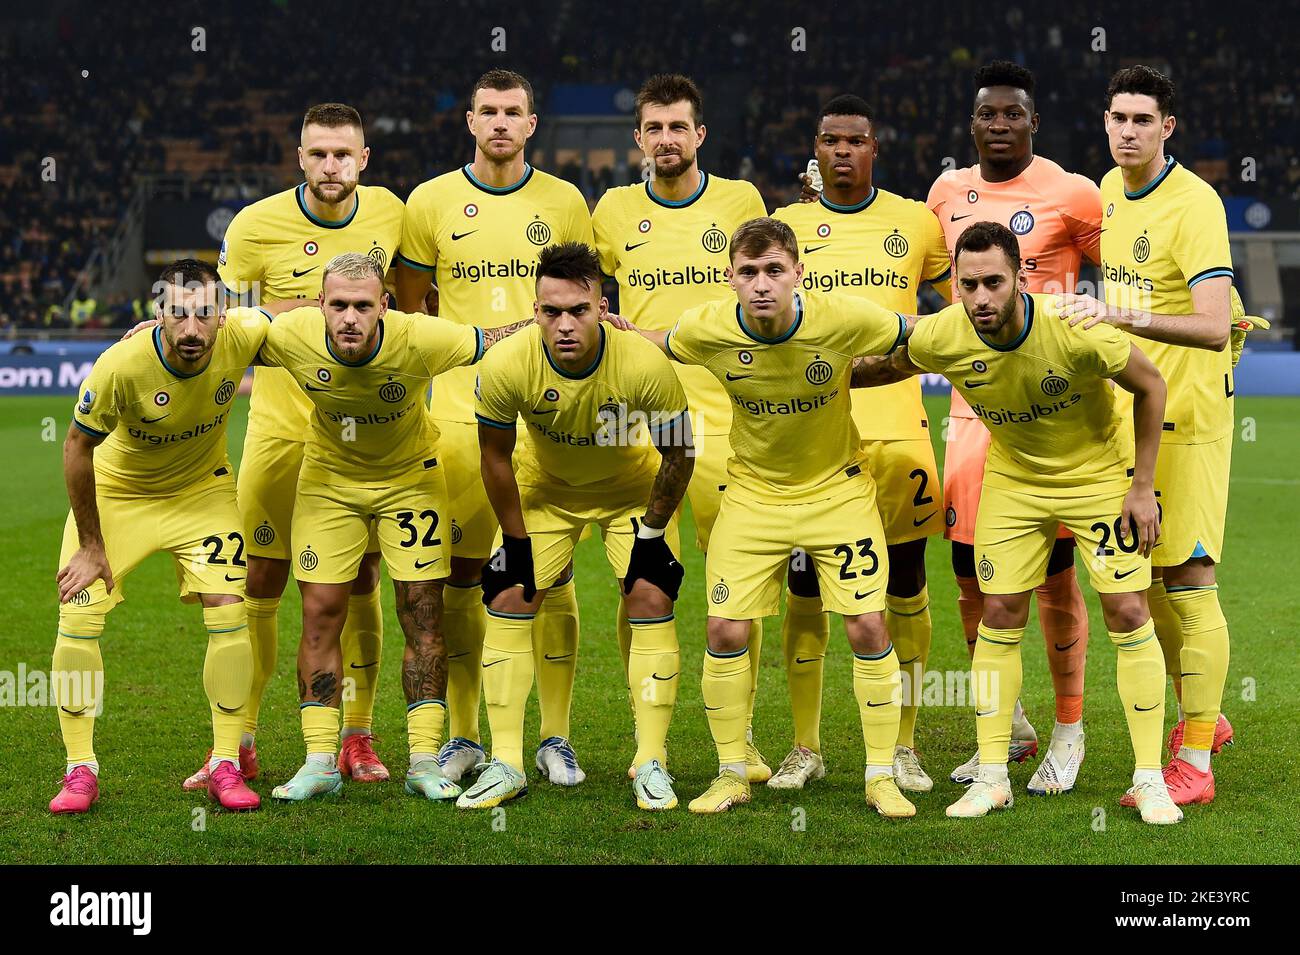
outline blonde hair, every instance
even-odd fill
[[[327,263],[322,278],[322,283],[332,275],[338,275],[351,280],[363,280],[371,278],[378,279],[382,286],[384,275],[383,270],[375,260],[367,255],[356,253],[342,253],[334,257]]]

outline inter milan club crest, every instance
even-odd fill
[[[831,378],[833,374],[833,368],[830,363],[815,355],[814,361],[809,364],[806,370],[806,378],[810,384],[817,386],[826,384]]]
[[[991,580],[995,573],[993,564],[986,558],[982,558],[978,564],[977,569],[980,579],[987,581]]]
[[[1022,210],[1015,213],[1010,220],[1010,230],[1019,237],[1028,234],[1033,228],[1035,220],[1032,214],[1026,210]]]
[[[85,606],[89,604],[91,600],[91,596],[87,589],[81,589],[68,601],[75,606]]]
[[[268,523],[264,522],[256,528],[253,534],[253,538],[256,543],[262,546],[266,546],[274,542],[276,537],[274,529]]]
[[[1146,262],[1150,255],[1150,243],[1145,230],[1143,234],[1136,239],[1133,246],[1133,256],[1136,262],[1141,263]]]
[[[1049,369],[1048,373],[1041,382],[1041,387],[1044,393],[1051,397],[1058,397],[1068,389],[1069,385],[1068,380],[1060,376],[1055,374]]]
[[[461,542],[463,535],[463,531],[457,522],[453,519],[451,531],[451,541],[453,545],[458,544]]]
[[[309,572],[314,570],[318,565],[318,556],[309,548],[300,553],[299,559],[299,563],[302,569]]]
[[[367,254],[376,264],[381,272],[387,272],[388,256],[382,247],[376,245],[371,248]]]
[[[701,240],[703,247],[708,251],[712,253],[717,253],[722,251],[726,248],[728,240],[726,234],[719,229],[714,224],[702,234]]]
[[[886,253],[892,257],[901,259],[906,256],[909,248],[906,238],[895,229],[893,233],[885,238],[884,243],[884,249]]]
[[[237,386],[231,381],[224,379],[214,395],[215,402],[219,405],[226,405],[233,397]]]
[[[715,604],[722,604],[729,598],[729,589],[724,582],[720,582],[712,588],[711,595],[711,601]]]
[[[404,384],[398,381],[390,380],[380,387],[379,395],[383,401],[390,403],[397,403],[404,399],[407,393],[407,390]]]
[[[536,217],[526,226],[525,234],[528,240],[533,244],[537,246],[544,246],[550,242],[552,234],[551,229],[548,224],[541,220],[540,217]]]

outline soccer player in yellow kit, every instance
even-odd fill
[[[304,116],[298,158],[306,181],[242,209],[228,226],[217,265],[229,292],[262,304],[315,300],[324,264],[340,252],[368,254],[383,271],[391,262],[400,242],[403,205],[388,189],[357,184],[369,158],[359,113],[342,103],[312,106]],[[238,479],[238,493],[248,557],[248,619],[254,654],[253,684],[241,748],[241,763],[251,779],[257,773],[255,737],[261,700],[275,668],[278,646],[278,606],[290,572],[292,515],[311,403],[285,370],[257,367]],[[388,779],[388,772],[372,749],[371,725],[381,657],[382,624],[377,553],[363,559],[350,598],[342,638],[345,671],[352,684],[345,708],[342,771],[360,783]],[[206,772],[202,768],[185,782],[186,789],[205,786]]]
[[[108,612],[122,600],[123,579],[152,552],[167,551],[175,559],[182,600],[201,603],[209,639],[202,680],[210,704],[214,735],[205,788],[226,809],[256,809],[260,802],[240,772],[238,751],[254,669],[243,596],[247,556],[226,442],[231,405],[239,382],[264,340],[269,316],[253,308],[225,312],[221,282],[211,265],[184,259],[165,268],[157,285],[156,328],[113,345],[100,356],[83,386],[64,448],[64,468],[71,506],[63,536],[58,577],[60,609],[53,663],[60,727],[67,752],[67,769],[61,792],[50,804],[51,813],[82,813],[98,799],[99,764],[93,749],[94,722],[102,702],[103,667],[99,642]]]
[[[497,69],[482,75],[471,90],[467,124],[476,142],[473,162],[419,185],[409,196],[396,274],[399,307],[409,312],[422,311],[431,280],[437,285],[440,316],[462,324],[492,327],[532,313],[537,252],[550,243],[568,241],[593,242],[587,203],[573,185],[535,169],[525,161],[524,150],[537,125],[531,85],[518,73]],[[491,551],[497,523],[480,478],[478,434],[473,411],[474,373],[464,370],[451,372],[436,382],[430,408],[442,435],[442,450],[451,488],[451,570],[445,597],[445,633],[448,646],[450,737],[439,758],[447,777],[456,780],[485,759],[479,736],[480,666],[486,619],[479,582],[480,569]],[[537,616],[534,632],[542,738],[536,757],[537,766],[554,784],[575,785],[585,779],[569,741],[569,721],[578,642],[578,606],[570,571],[551,588]]]
[[[1101,320],[1125,330],[1165,377],[1170,393],[1154,484],[1163,509],[1163,538],[1152,555],[1157,574],[1148,597],[1166,662],[1180,696],[1180,720],[1170,738],[1165,778],[1176,804],[1208,803],[1215,797],[1210,758],[1233,734],[1220,709],[1229,660],[1229,633],[1218,599],[1215,566],[1222,557],[1234,420],[1232,355],[1229,350],[1233,273],[1224,206],[1212,187],[1165,153],[1164,145],[1175,129],[1173,84],[1160,72],[1144,65],[1117,71],[1108,88],[1105,126],[1116,167],[1102,179],[1103,225],[1101,248],[1106,302],[1082,296],[1066,296],[1061,315],[1089,327]]]
[[[829,101],[821,111],[813,147],[824,186],[817,203],[794,203],[772,213],[793,228],[805,266],[802,289],[857,295],[898,312],[915,312],[920,283],[927,281],[949,299],[950,260],[941,225],[926,205],[874,187],[872,179],[878,148],[870,106],[858,96],[840,95]],[[910,380],[852,395],[853,414],[876,486],[888,553],[889,579],[886,588],[886,623],[904,675],[899,738],[894,750],[894,777],[901,790],[923,792],[933,787],[916,754],[914,735],[921,685],[932,636],[925,568],[926,538],[944,530],[940,484],[918,380]],[[782,637],[794,725],[794,746],[768,784],[774,788],[797,788],[825,774],[819,735],[823,662],[829,639],[829,619],[822,607],[814,572],[791,569]]]
[[[918,323],[905,348],[889,359],[862,362],[904,375],[926,371],[944,374],[992,433],[975,533],[977,570],[985,600],[972,668],[980,765],[978,778],[946,814],[952,817],[978,817],[1014,803],[1007,771],[1014,705],[1021,688],[1020,644],[1026,627],[1031,593],[1044,580],[1059,524],[1065,524],[1091,556],[1087,568],[1117,654],[1117,683],[1135,755],[1132,794],[1146,823],[1169,824],[1182,820],[1160,773],[1160,739],[1163,714],[1163,663],[1145,596],[1151,574],[1150,554],[1160,535],[1159,509],[1153,485],[1166,390],[1157,368],[1122,333],[1105,327],[1082,332],[1056,320],[1053,297],[1028,294],[1017,241],[1007,226],[982,221],[964,230],[953,251],[960,302]],[[1131,424],[1120,411],[1112,383],[1133,396]]]
[[[336,758],[344,669],[339,637],[347,614],[350,588],[374,531],[394,585],[398,617],[406,638],[401,682],[406,696],[410,765],[405,790],[432,799],[453,799],[461,789],[443,776],[436,761],[445,723],[446,651],[440,630],[442,581],[448,573],[450,550],[447,487],[440,458],[437,429],[422,403],[432,378],[453,367],[474,363],[496,341],[527,323],[488,330],[387,310],[382,268],[371,256],[347,252],[328,261],[317,305],[281,314],[268,333],[258,361],[285,369],[314,405],[297,490],[292,529],[295,571],[303,596],[303,626],[298,658],[298,682],[307,761],[294,777],[271,793],[277,799],[297,801],[340,791],[343,779]]]
[[[591,524],[600,526],[609,563],[620,583],[632,631],[628,670],[637,722],[633,791],[639,808],[664,811],[678,805],[666,764],[666,740],[677,692],[680,661],[673,611],[681,580],[675,514],[693,473],[693,452],[686,396],[668,360],[634,331],[608,331],[601,321],[607,315],[597,252],[580,242],[550,246],[539,255],[535,325],[492,353],[480,366],[476,400],[484,484],[501,527],[497,550],[482,572],[488,623],[482,666],[494,760],[457,802],[463,808],[490,808],[527,791],[522,752],[524,710],[533,679],[532,620],[549,586],[562,574],[583,531]],[[517,420],[525,421],[526,440],[516,453]]]
[[[598,201],[592,220],[602,270],[619,282],[619,314],[643,328],[666,331],[683,311],[707,301],[731,301],[733,296],[725,277],[729,236],[741,223],[766,214],[759,191],[748,181],[727,179],[702,171],[696,155],[706,136],[700,91],[686,75],[660,74],[648,79],[637,94],[635,140],[653,167],[653,178],[643,183],[612,188]],[[677,364],[676,371],[688,396],[696,444],[695,472],[688,493],[699,548],[706,551],[726,480],[731,410],[725,391],[705,369]],[[746,767],[750,782],[764,782],[772,773],[752,740],[752,722],[762,630],[757,620],[750,638],[753,684],[748,710]],[[626,670],[632,633],[622,601],[618,621],[619,642]]]
[[[851,414],[848,375],[855,356],[886,354],[904,342],[913,320],[856,296],[797,290],[804,273],[793,230],[778,219],[760,218],[745,223],[731,236],[729,280],[738,301],[701,305],[683,314],[670,332],[642,332],[679,362],[704,366],[724,386],[733,404],[727,482],[707,557],[708,640],[702,688],[706,714],[719,756],[719,774],[707,791],[689,804],[692,812],[718,814],[752,797],[746,773],[746,718],[751,679],[747,644],[753,620],[778,613],[781,585],[794,547],[801,548],[815,568],[824,607],[842,615],[854,659],[854,686],[866,747],[866,797],[868,804],[889,818],[913,816],[916,808],[899,792],[893,777],[893,757],[899,726],[901,695],[899,664],[884,623],[888,555],[867,459]]]

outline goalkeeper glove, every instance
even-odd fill
[[[1247,333],[1257,328],[1268,330],[1271,326],[1270,322],[1262,317],[1246,315],[1244,305],[1236,288],[1232,287],[1230,292],[1231,312],[1231,318],[1232,324],[1230,334],[1231,360],[1233,368],[1237,365],[1244,349]]]
[[[481,577],[484,604],[489,607],[498,595],[513,586],[522,585],[524,602],[531,602],[536,594],[533,559],[530,537],[519,538],[503,535],[503,542],[483,567]]]
[[[625,595],[630,593],[636,580],[643,579],[658,588],[673,600],[677,599],[684,574],[684,569],[669,547],[661,529],[656,530],[639,525],[630,556],[628,568],[624,577],[623,590]]]

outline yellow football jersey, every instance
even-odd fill
[[[526,427],[526,441],[515,461],[518,482],[522,485],[603,489],[640,484],[653,479],[661,457],[648,441],[656,436],[680,434],[688,401],[669,361],[655,346],[634,331],[612,330],[601,324],[600,351],[590,367],[579,375],[559,369],[547,352],[539,326],[534,325],[495,345],[481,364],[476,391],[476,418],[482,425],[512,430],[521,417]]]
[[[230,470],[226,437],[231,402],[244,375],[265,339],[270,317],[260,309],[240,308],[228,310],[206,368],[189,376],[171,369],[164,358],[161,326],[112,345],[98,358],[82,387],[73,419],[76,426],[90,435],[105,438],[94,454],[97,488],[110,494],[165,495],[180,493],[223,468]]]
[[[619,313],[641,327],[654,330],[667,330],[689,309],[710,301],[735,301],[725,276],[730,235],[744,222],[767,214],[758,190],[748,181],[726,179],[701,172],[701,184],[693,196],[679,201],[666,201],[655,195],[651,182],[612,188],[602,196],[593,214],[593,227],[602,270],[619,282]],[[676,367],[687,394],[697,434],[724,435],[730,430],[731,408],[726,393],[704,369],[691,366]]]
[[[1101,251],[1106,303],[1160,314],[1186,314],[1192,311],[1191,287],[1208,278],[1233,275],[1225,210],[1213,188],[1170,156],[1164,171],[1143,189],[1130,195],[1125,189],[1120,168],[1111,169],[1100,184],[1103,204]],[[1164,442],[1195,445],[1216,440],[1233,431],[1234,388],[1230,349],[1219,352],[1157,342],[1134,336],[1133,340],[1155,364],[1168,384]]]
[[[368,254],[386,272],[400,244],[403,213],[402,201],[386,188],[358,185],[355,191],[357,202],[350,217],[336,224],[315,219],[304,201],[305,183],[258,201],[240,210],[231,222],[224,237],[218,261],[219,274],[231,293],[253,293],[255,302],[270,303],[298,298],[315,300],[321,289],[321,273],[334,255],[351,252]],[[258,367],[250,407],[248,428],[274,437],[302,441],[312,407],[284,370]]]
[[[1050,296],[1024,294],[1025,326],[1017,340],[1005,346],[986,342],[972,326],[960,301],[918,322],[907,344],[910,360],[921,369],[944,375],[969,403],[976,417],[987,425],[992,437],[984,475],[985,485],[1015,489],[1040,488],[1052,496],[1072,497],[1100,494],[1129,487],[1133,456],[1132,427],[1119,411],[1114,387],[1107,381],[1125,369],[1132,351],[1126,334],[1104,323],[1086,331],[1060,320]]]
[[[888,354],[902,342],[906,324],[903,316],[867,300],[838,293],[796,292],[796,320],[790,329],[778,339],[764,339],[749,330],[738,302],[716,302],[687,311],[667,337],[672,356],[681,362],[704,366],[725,388],[733,405],[727,492],[777,504],[820,499],[836,492],[832,480],[841,469],[863,466],[859,434],[851,416],[848,376],[855,356]]]
[[[526,165],[522,178],[510,187],[494,188],[479,182],[468,165],[416,186],[408,200],[399,260],[409,267],[432,272],[439,292],[439,315],[454,322],[488,328],[510,324],[533,316],[537,255],[544,246],[574,240],[595,245],[586,201],[572,184]],[[437,383],[432,413],[440,420],[474,423],[473,371],[463,370],[447,374]]]
[[[483,355],[482,334],[478,327],[458,325],[434,316],[387,311],[381,320],[374,353],[359,363],[348,363],[335,356],[326,333],[325,317],[319,308],[311,305],[278,315],[259,356],[264,363],[284,368],[313,403],[301,477],[335,485],[372,488],[395,484],[423,470],[425,460],[436,457],[438,432],[422,401],[433,377],[453,367],[472,364]]]
[[[823,198],[817,203],[795,203],[777,210],[772,216],[790,225],[799,241],[805,270],[802,286],[809,291],[839,292],[864,297],[886,308],[903,313],[915,313],[920,283],[947,281],[950,271],[950,260],[942,228],[934,214],[923,204],[876,188],[859,205],[839,206]],[[912,379],[877,388],[855,390],[852,395],[853,417],[863,438],[869,440],[894,440],[927,438],[928,421],[922,404],[920,380]]]

